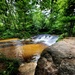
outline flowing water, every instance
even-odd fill
[[[24,39],[23,41],[19,39],[9,39],[5,40],[1,40],[0,43],[0,54],[2,54],[6,56],[7,58],[18,59],[22,61],[24,61],[25,58],[25,60],[28,59],[36,54],[40,54],[47,46],[43,44],[33,44],[35,43],[31,44],[32,43],[28,44],[25,44],[25,43]],[[26,42],[27,42],[27,41],[26,40]]]
[[[48,45],[46,46],[51,46],[53,44],[57,42],[55,41],[57,41],[59,36],[55,35],[45,34],[40,34],[42,35],[37,35],[33,37],[32,38],[35,44],[36,43],[42,43]]]
[[[58,41],[59,36],[55,35],[45,34],[40,34],[42,35],[38,35],[31,37],[33,42],[36,43],[41,43],[46,45],[47,47],[53,45],[55,42],[56,44],[57,39]],[[39,53],[36,57],[36,54],[33,58],[35,59],[33,60],[31,60],[37,62],[40,57]]]
[[[5,40],[0,40],[0,53],[3,53],[6,57],[19,59],[22,60],[26,58],[32,57],[32,55],[34,60],[31,61],[37,61],[39,59],[40,55],[40,54],[44,49],[53,44],[57,41],[58,37],[59,36],[55,35],[43,34],[40,35],[38,35],[31,37],[31,39],[33,42],[33,44],[29,43],[31,44],[27,43],[29,44],[26,44],[27,41],[18,39],[18,38],[9,39]]]

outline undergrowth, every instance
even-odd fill
[[[4,55],[0,54],[0,75],[17,75],[18,72],[19,62],[18,60],[6,58]]]

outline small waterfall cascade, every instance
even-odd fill
[[[60,36],[56,35],[44,34],[40,34],[42,35],[38,35],[31,37],[33,42],[36,43],[42,43],[48,46],[50,46],[54,44],[54,42],[55,44],[59,37]],[[33,58],[33,60],[31,60],[37,62],[40,57],[39,53],[38,55],[34,55]]]
[[[55,41],[57,41],[59,36],[55,35],[45,34],[40,34],[42,35],[37,35],[32,37],[33,42],[36,43],[42,43],[48,45],[46,46],[51,46],[53,44],[57,42]]]

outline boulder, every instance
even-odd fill
[[[17,75],[34,75],[35,71],[35,68],[37,64],[35,62],[32,62],[28,63],[23,63],[25,64],[22,63],[19,68],[19,74]]]
[[[40,59],[38,60],[36,69],[35,74],[36,75],[56,75],[58,71],[57,70],[56,66],[53,61],[51,56],[45,49],[41,55]]]
[[[73,37],[69,37],[71,38],[66,38],[62,40],[47,48],[43,51],[39,60],[38,61],[35,73],[35,75],[75,75],[75,38]]]

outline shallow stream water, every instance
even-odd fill
[[[42,35],[37,35],[30,38],[31,39],[33,43],[31,44],[32,43],[26,44],[27,41],[13,38],[12,39],[0,40],[0,53],[2,53],[7,57],[14,58],[16,58],[19,59],[17,58],[21,59],[33,56],[33,59],[35,59],[31,61],[38,61],[39,57],[40,57],[40,53],[46,48],[49,46],[50,46],[56,42],[58,38],[58,36],[56,35],[44,34],[40,34]]]

